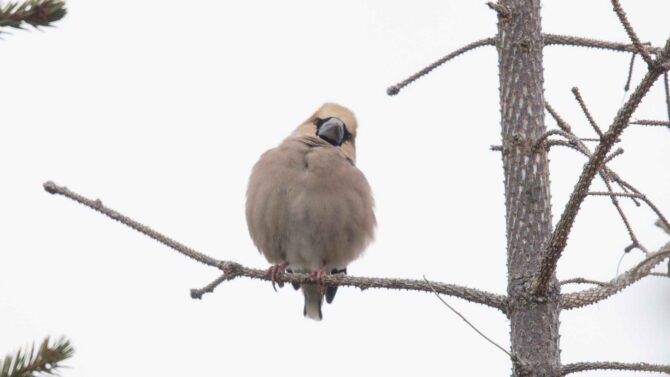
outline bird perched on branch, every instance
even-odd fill
[[[373,239],[376,221],[373,209],[374,201],[370,187],[364,175],[355,165],[355,145],[357,130],[357,122],[353,113],[345,107],[332,103],[326,103],[287,137],[279,146],[264,153],[253,168],[247,190],[246,217],[251,238],[259,250],[273,266],[267,271],[274,284],[277,276],[285,271],[309,274],[314,283],[303,284],[302,289],[305,299],[303,314],[307,317],[316,320],[322,320],[321,308],[324,295],[327,302],[331,303],[338,287],[324,287],[319,280],[327,274],[346,273],[347,265],[361,255],[364,250]]]

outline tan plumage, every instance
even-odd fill
[[[330,273],[344,268],[361,254],[373,238],[376,222],[373,210],[374,203],[370,187],[362,172],[355,165],[355,146],[357,123],[353,113],[345,107],[328,102],[320,108],[277,147],[265,152],[253,168],[247,191],[246,217],[250,234],[254,243],[269,262],[277,265],[287,262],[290,270],[303,273],[320,271]],[[302,287],[305,298],[304,314],[313,319],[321,320],[321,306],[323,295],[316,285],[308,284]],[[330,287],[327,296],[330,303],[336,291]]]

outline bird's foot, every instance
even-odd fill
[[[277,279],[280,274],[285,272],[288,266],[288,262],[284,262],[272,266],[267,270],[266,276],[271,279],[273,290],[277,291],[275,284],[282,288],[284,284],[283,282],[278,282]]]
[[[326,293],[327,286],[323,284],[322,280],[323,278],[326,274],[325,268],[321,268],[308,274],[308,280],[311,280],[315,282],[318,288],[322,295]]]

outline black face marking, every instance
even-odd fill
[[[316,126],[316,136],[326,141],[334,146],[340,146],[345,142],[352,139],[352,135],[348,130],[345,123],[337,117],[330,117],[325,119],[317,118],[313,121]]]

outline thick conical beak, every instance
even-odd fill
[[[326,141],[335,146],[339,146],[343,143],[345,134],[345,128],[344,124],[340,119],[336,118],[330,118],[322,124],[317,131],[317,135],[322,139]]]

